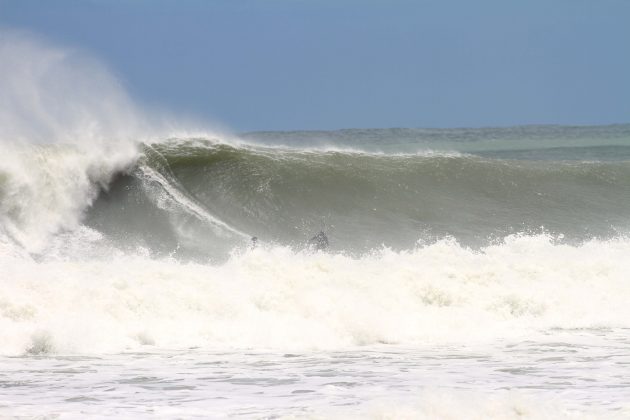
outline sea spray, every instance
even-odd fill
[[[0,38],[0,86],[2,93],[0,97],[0,139],[4,142],[14,142],[45,144],[64,144],[85,145],[86,151],[94,147],[103,147],[99,151],[114,153],[125,147],[132,140],[139,140],[149,129],[148,122],[134,104],[120,84],[103,63],[83,51],[55,46],[30,34],[3,29]]]
[[[0,148],[3,156],[0,165],[0,231],[30,251],[41,250],[52,235],[60,231],[77,228],[83,212],[97,196],[100,188],[106,188],[113,174],[122,170],[132,163],[137,154],[136,143],[142,139],[139,134],[142,119],[122,88],[101,63],[82,52],[51,46],[29,34],[3,30],[0,37]]]
[[[79,228],[85,212],[102,191],[107,190],[113,177],[130,169],[140,156],[139,146],[144,143],[156,142],[170,137],[179,130],[173,118],[160,113],[150,115],[138,107],[129,97],[120,82],[105,65],[85,51],[55,46],[31,34],[4,29],[0,33],[0,145],[0,240],[14,242],[30,252],[43,252],[54,234]]]

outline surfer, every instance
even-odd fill
[[[251,239],[251,249],[255,249],[257,246],[258,238],[255,236],[254,235]]]
[[[324,250],[329,247],[329,242],[327,237],[325,233],[321,231],[309,240],[309,246],[313,247],[316,250]]]

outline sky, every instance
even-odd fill
[[[82,49],[104,61],[138,102],[243,131],[393,127],[470,127],[539,124],[589,125],[630,122],[630,0],[388,0],[125,0],[0,0],[0,28],[25,30],[58,44]]]

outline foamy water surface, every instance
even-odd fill
[[[513,343],[502,341],[482,346],[457,345],[404,348],[393,346],[372,346],[356,350],[317,352],[203,351],[198,349],[153,351],[94,356],[61,356],[0,358],[0,382],[3,391],[0,400],[0,414],[24,416],[44,415],[57,418],[111,417],[122,418],[447,418],[624,418],[630,414],[630,383],[627,378],[629,330],[555,330],[529,340]]]

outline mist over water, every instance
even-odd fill
[[[548,126],[470,129],[384,129],[323,132],[272,132],[223,135],[193,130],[190,136],[136,105],[106,67],[84,53],[54,46],[24,34],[2,31],[0,39],[0,351],[7,368],[23,361],[43,360],[42,372],[55,376],[48,358],[60,358],[67,366],[96,357],[124,373],[128,352],[140,352],[148,370],[157,369],[151,358],[159,354],[203,364],[227,357],[227,370],[207,373],[219,384],[243,385],[238,372],[244,366],[260,378],[252,386],[287,391],[270,407],[249,412],[223,407],[234,415],[294,414],[292,407],[312,407],[327,401],[334,405],[359,404],[376,391],[347,384],[378,384],[382,392],[399,395],[413,414],[440,413],[460,395],[443,383],[454,374],[462,387],[473,392],[468,405],[478,411],[514,417],[513,406],[530,408],[531,417],[589,411],[588,385],[598,392],[618,385],[609,405],[619,414],[627,393],[612,364],[602,380],[593,385],[585,379],[579,364],[606,358],[606,349],[627,346],[630,259],[630,126],[572,127]],[[485,384],[482,391],[521,383],[509,375],[495,383],[495,369],[512,369],[509,353],[515,345],[514,357],[534,370],[540,353],[575,366],[568,374],[577,386],[566,405],[549,402],[533,411],[529,397],[504,397],[499,409],[475,393],[475,380]],[[139,370],[131,381],[111,383],[99,374],[92,378],[94,389],[120,389],[137,382],[146,393],[180,375],[169,367],[154,378]],[[406,357],[420,364],[438,358],[442,362],[422,374],[434,379],[420,385],[404,363],[381,366],[382,361]],[[273,382],[262,372],[267,363],[286,368],[286,382]],[[309,247],[308,240],[323,230],[331,246],[323,251]],[[446,394],[429,392],[411,404],[408,394],[432,386],[444,387]],[[545,398],[564,388],[551,380],[538,384]],[[337,358],[347,361],[347,378],[327,365]],[[13,403],[23,396],[19,381],[8,381]],[[67,410],[64,394],[51,402],[50,412]],[[86,399],[86,413],[109,400],[99,393],[94,406]],[[527,370],[513,374],[527,382],[536,376]],[[596,354],[587,360],[570,359],[574,352]],[[550,361],[543,373],[564,376]],[[191,389],[204,389],[208,382],[195,378]],[[453,365],[444,356],[445,348],[455,353]],[[478,373],[469,373],[470,363],[480,366]],[[389,404],[384,412],[393,413],[397,404]],[[189,414],[203,416],[205,406]],[[55,388],[47,379],[38,386]],[[74,366],[83,375],[94,371]],[[393,365],[402,369],[389,377]],[[244,353],[256,360],[242,361]],[[298,357],[293,365],[284,358]],[[298,397],[313,392],[313,399]]]

